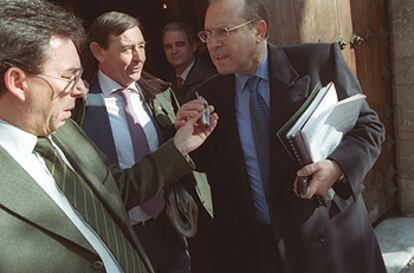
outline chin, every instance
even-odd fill
[[[136,81],[140,80],[142,72],[143,71],[138,71],[140,72],[136,72],[129,75],[129,78],[133,81],[135,82]]]
[[[67,119],[63,119],[63,120],[58,121],[54,124],[53,125],[53,129],[56,130],[63,126],[65,124],[66,120]]]
[[[234,74],[235,72],[234,70],[224,67],[216,66],[216,68],[219,74],[224,75]]]
[[[170,65],[172,66],[176,66],[177,65],[177,61],[174,59],[171,59],[167,60]]]

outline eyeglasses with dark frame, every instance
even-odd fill
[[[242,23],[232,27],[223,27],[212,30],[206,30],[200,31],[197,35],[201,42],[206,43],[209,41],[212,36],[215,36],[215,38],[220,40],[221,41],[229,37],[231,33],[246,25],[250,24],[255,21],[257,20],[255,19],[251,19],[253,20],[246,21]]]

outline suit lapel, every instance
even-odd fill
[[[220,89],[213,103],[220,118],[220,120],[216,129],[219,137],[214,138],[217,142],[218,151],[220,159],[224,160],[225,167],[222,169],[225,169],[232,173],[229,177],[237,178],[232,181],[228,181],[228,183],[235,183],[234,188],[233,186],[234,191],[240,191],[233,196],[240,198],[239,203],[249,215],[250,217],[255,218],[255,212],[252,205],[253,203],[247,171],[241,146],[240,138],[237,125],[234,99],[235,93],[234,76],[225,76],[221,78],[219,83]]]
[[[84,119],[82,126],[86,133],[99,148],[104,152],[106,159],[106,164],[109,165],[114,164],[118,165],[118,159],[115,145],[111,127],[110,125],[109,116],[106,109],[104,99],[101,88],[99,84],[98,78],[97,76],[91,85],[90,91],[86,99],[86,107]]]
[[[287,162],[289,156],[278,139],[276,133],[280,128],[288,119],[302,104],[308,95],[310,84],[310,75],[300,76],[291,64],[288,58],[282,49],[273,46],[269,44],[269,64],[270,86],[270,159],[269,200],[273,200],[275,194],[281,183],[293,183],[293,181],[281,181],[285,176],[287,170],[292,168],[293,162]]]
[[[115,186],[108,183],[103,184],[111,175],[109,170],[101,159],[95,156],[96,151],[86,138],[81,138],[82,135],[79,132],[79,128],[72,122],[68,120],[65,125],[61,128],[53,135],[53,139],[58,145],[64,153],[71,164],[77,172],[85,180],[111,212],[113,214],[119,219],[123,221],[127,219],[124,211],[124,207],[118,194],[114,194],[114,192],[118,193],[119,191]],[[95,164],[100,161],[103,164]],[[77,149],[73,149],[73,147],[77,147]]]
[[[50,198],[47,194],[19,164],[0,146],[0,177],[2,177],[2,183],[7,183],[7,186],[2,188],[0,192],[0,207],[4,207],[8,210],[22,218],[22,220],[28,222],[42,230],[46,231],[70,241],[96,254],[95,250],[92,248],[83,236],[64,213]]]

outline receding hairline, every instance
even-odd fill
[[[235,12],[236,15],[238,15],[243,18],[246,12],[245,10],[246,8],[246,4],[245,0],[209,0],[209,4],[207,9],[207,13],[212,5],[220,4],[224,4],[228,6],[231,10]],[[239,2],[242,4],[240,5],[231,5],[228,3],[223,3],[226,2],[235,2],[233,1]]]
[[[186,36],[186,40],[191,44],[194,44],[195,42],[195,35],[192,28],[188,25],[184,23],[180,22],[170,22],[164,26],[162,32],[161,31],[162,36],[162,40],[164,40],[164,37],[166,33],[171,31],[182,32]]]

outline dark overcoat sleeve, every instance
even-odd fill
[[[352,194],[354,198],[363,191],[362,182],[365,176],[371,168],[380,154],[381,148],[381,144],[384,140],[384,128],[377,115],[374,110],[370,108],[366,101],[362,107],[356,124],[352,130],[344,136],[343,140],[337,148],[329,157],[340,165],[344,172],[345,178],[351,189],[351,192],[342,191],[338,188],[339,193],[344,195],[345,200],[348,194]],[[360,85],[357,79],[346,64],[339,47],[335,44],[331,48],[332,59],[334,63],[332,67],[333,78],[338,94],[339,99],[351,96],[358,93],[362,93]]]

